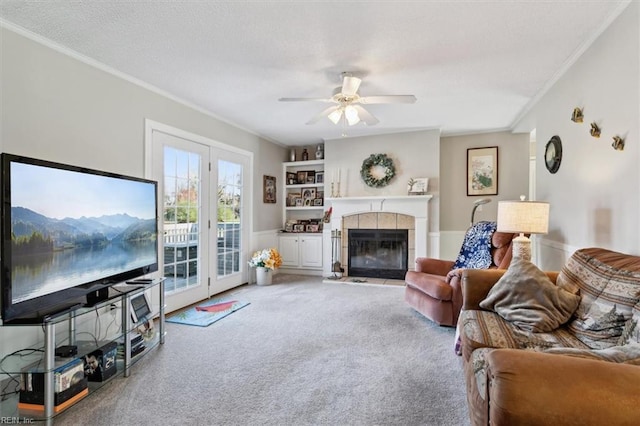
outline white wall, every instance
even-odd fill
[[[517,200],[519,196],[528,194],[529,144],[529,135],[506,132],[498,132],[470,135],[445,137],[441,137],[441,168],[442,172],[441,185],[441,208],[442,214],[441,229],[449,231],[459,231],[468,229],[470,217],[474,202],[482,197],[492,199],[491,203],[483,205],[481,211],[476,211],[475,220],[496,220],[498,200]],[[498,194],[494,196],[467,196],[467,149],[485,147],[498,146]]]
[[[438,233],[440,226],[440,203],[439,199],[440,187],[440,130],[423,131],[391,134],[365,137],[344,138],[325,141],[325,197],[330,195],[330,184],[333,173],[341,169],[341,197],[396,195],[407,195],[407,183],[411,177],[429,177],[428,193],[433,195],[430,205],[429,214],[430,218],[429,231]],[[362,163],[370,154],[385,153],[393,160],[396,170],[396,175],[385,188],[371,188],[365,184],[360,175]]]
[[[575,248],[597,246],[632,254],[640,254],[640,146],[640,3],[632,2],[622,13],[551,88],[518,124],[518,131],[537,130],[537,198],[551,202],[549,234],[540,239],[542,250],[542,266],[548,269],[559,269],[567,257]],[[554,135],[559,135],[563,143],[563,159],[557,174],[549,174],[542,161],[545,144]],[[569,119],[575,106],[584,108],[585,123],[577,124]],[[611,146],[613,135],[618,135],[626,139],[625,151],[615,151]],[[597,139],[590,136],[589,129],[593,120],[602,128],[601,138]]]
[[[287,149],[217,119],[209,115],[99,69],[3,28],[1,34],[2,59],[1,63],[2,105],[1,127],[2,151],[134,176],[143,176],[144,152],[143,148],[144,122],[146,118],[253,152],[255,160],[254,169],[254,203],[253,222],[254,232],[281,227],[281,204],[262,204],[262,175],[281,176],[281,162],[286,160]]]

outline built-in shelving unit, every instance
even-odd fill
[[[324,160],[284,162],[282,179],[284,199],[283,216],[283,232],[280,237],[279,249],[283,259],[283,268],[289,268],[322,271],[322,242],[323,216],[325,208]]]

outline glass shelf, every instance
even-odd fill
[[[159,278],[148,284],[135,285],[119,284],[109,288],[108,297],[92,306],[83,305],[46,318],[43,322],[30,324],[4,324],[0,329],[0,340],[4,340],[3,333],[16,330],[20,327],[42,327],[43,335],[37,338],[37,344],[32,347],[19,350],[4,356],[0,361],[0,417],[19,417],[49,420],[57,414],[50,405],[41,412],[23,412],[18,408],[21,373],[41,373],[45,375],[45,391],[47,387],[47,376],[53,378],[55,370],[85,356],[109,343],[116,342],[116,372],[104,381],[92,381],[88,383],[89,395],[117,377],[129,375],[131,367],[158,345],[164,343],[165,334],[164,301],[164,278]],[[132,347],[123,343],[143,324],[152,324],[153,333],[143,339],[145,349],[134,356],[126,356],[123,347]],[[131,298],[148,292],[147,299],[151,312],[139,322],[134,322],[132,318]],[[78,347],[78,353],[70,357],[54,357],[55,348],[70,342]],[[95,315],[95,321],[100,321],[101,326],[106,326],[106,330],[101,330],[98,337],[93,335],[91,314]],[[159,297],[159,304],[149,299],[151,295]],[[43,393],[49,396],[53,387]]]

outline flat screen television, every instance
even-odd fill
[[[2,175],[1,213],[2,241],[0,252],[1,282],[1,315],[4,323],[39,322],[48,316],[85,302],[87,295],[106,291],[111,285],[158,271],[158,238],[157,183],[154,181],[3,153],[1,157]]]

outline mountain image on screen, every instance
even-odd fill
[[[11,296],[14,302],[39,296],[43,292],[47,293],[55,289],[63,289],[116,273],[121,270],[143,266],[154,262],[156,258],[156,219],[140,219],[124,213],[97,217],[86,217],[57,219],[48,217],[23,207],[11,207],[12,225],[12,250],[13,256],[12,281],[19,284],[13,288],[21,290]]]

